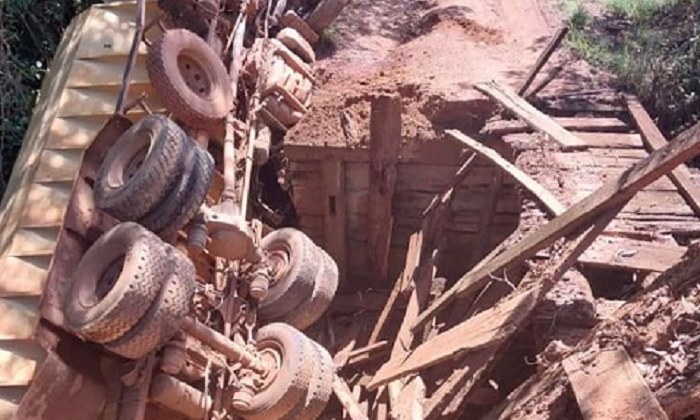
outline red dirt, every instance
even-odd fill
[[[561,22],[554,0],[419,0],[354,0],[326,35],[335,45],[335,51],[319,60],[316,67],[318,85],[310,112],[290,133],[286,141],[298,144],[330,144],[338,146],[356,147],[367,144],[370,106],[369,101],[373,94],[382,91],[399,91],[404,100],[404,139],[409,142],[430,140],[438,136],[432,124],[443,125],[457,126],[468,131],[476,131],[470,113],[489,113],[491,103],[472,88],[473,84],[493,79],[514,87],[521,82]],[[579,89],[591,87],[595,82],[584,65],[567,65],[568,73],[556,89]],[[555,54],[553,66],[571,57],[563,51]],[[460,117],[471,121],[459,124]]]

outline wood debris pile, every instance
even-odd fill
[[[425,210],[420,228],[412,235],[403,273],[396,280],[390,294],[378,304],[370,302],[371,292],[358,305],[368,310],[356,314],[344,335],[335,337],[337,374],[334,390],[345,419],[370,419],[685,419],[700,415],[700,311],[700,246],[647,241],[611,228],[629,203],[644,189],[666,177],[698,216],[700,196],[684,163],[700,152],[700,124],[668,143],[636,100],[628,96],[623,103],[649,154],[573,204],[563,203],[542,184],[483,142],[455,130],[446,130],[446,136],[461,143],[470,152],[456,175]],[[513,178],[546,216],[539,225],[516,231],[457,280],[436,277],[443,231],[450,218],[450,204],[456,188],[470,170],[477,156],[501,168],[504,176]],[[581,119],[549,117],[515,93],[492,81],[476,87],[522,121],[490,125],[491,133],[506,135],[530,130],[546,134],[561,150],[576,153],[601,144],[569,130],[581,130]],[[391,226],[392,152],[376,153],[372,168],[378,190],[370,200],[375,224]],[[594,299],[590,284],[596,281],[584,267],[595,266],[634,274],[634,290],[608,294],[608,299]],[[386,275],[386,233],[374,228],[378,234],[370,240],[378,276]],[[519,93],[523,95],[539,69],[563,36],[560,32]],[[616,130],[626,125],[616,118],[599,119],[593,124]],[[390,126],[372,138],[392,136]],[[597,281],[614,281],[614,275]],[[391,108],[390,98],[382,106]]]

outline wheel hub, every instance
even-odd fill
[[[271,250],[268,253],[268,259],[271,270],[270,280],[269,282],[270,286],[274,285],[278,281],[286,276],[290,268],[291,256],[291,251],[285,247],[284,248]]]
[[[98,301],[103,299],[112,289],[114,287],[123,267],[124,261],[124,257],[122,257],[110,264],[110,265],[99,280],[96,286],[95,292],[95,296]]]
[[[257,383],[257,387],[259,391],[266,389],[274,382],[277,377],[282,365],[282,355],[276,350],[272,348],[267,348],[259,351],[259,357],[265,369],[260,375],[260,382]]]
[[[199,96],[204,97],[209,95],[211,91],[210,81],[205,68],[197,61],[186,55],[182,55],[178,57],[178,68],[185,82],[189,89]]]
[[[133,178],[143,164],[145,160],[148,153],[148,149],[144,148],[135,155],[127,164],[124,170],[123,176],[125,181],[128,182]]]

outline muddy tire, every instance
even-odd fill
[[[313,64],[316,59],[315,53],[312,47],[306,39],[295,29],[287,27],[281,30],[276,37],[280,42],[293,52],[299,56],[302,60],[308,64]]]
[[[160,234],[164,238],[174,235],[194,218],[205,200],[213,180],[215,169],[215,163],[213,157],[205,150],[197,147],[196,156],[196,164],[192,171],[190,182],[187,189],[187,193],[181,202],[179,208],[179,212],[171,222]]]
[[[321,0],[313,11],[308,16],[305,20],[312,29],[319,34],[333,23],[347,4],[349,0]]]
[[[301,332],[286,324],[274,323],[265,326],[259,330],[256,338],[257,342],[257,347],[264,357],[269,357],[273,358],[281,356],[281,361],[278,365],[276,375],[270,379],[268,384],[255,394],[251,402],[250,408],[244,412],[238,413],[247,420],[264,420],[281,418],[303,403],[313,375],[315,362],[313,343]]]
[[[164,238],[171,236],[187,224],[194,216],[203,202],[209,190],[214,174],[214,163],[209,153],[193,144],[186,158],[185,169],[178,179],[177,183],[170,193],[159,206],[139,221],[140,224]]]
[[[333,390],[333,382],[335,371],[333,359],[326,349],[316,342],[311,341],[315,356],[315,362],[314,369],[304,402],[298,406],[281,420],[315,420],[320,416],[330,400]]]
[[[129,331],[117,340],[105,344],[106,348],[112,352],[128,359],[140,359],[157,350],[170,340],[179,329],[181,322],[190,310],[196,285],[194,265],[182,254],[172,247],[168,247],[168,253],[171,265],[173,269],[162,287],[156,300],[151,306],[140,321]]]
[[[182,129],[165,116],[153,114],[145,117],[123,134],[109,150],[97,174],[94,189],[95,200],[98,207],[118,219],[124,221],[136,221],[150,211],[169,193],[183,168],[185,157],[190,141]]]
[[[135,326],[153,304],[169,272],[169,263],[163,243],[159,238],[136,223],[126,222],[118,225],[104,234],[87,250],[70,279],[71,286],[65,300],[64,311],[68,327],[78,335],[88,340],[100,343],[111,342],[121,337]]]
[[[261,320],[273,320],[281,318],[296,308],[303,302],[308,301],[312,295],[316,278],[322,264],[317,255],[317,247],[310,238],[300,231],[292,228],[284,228],[272,232],[263,238],[261,242],[261,248],[267,253],[272,266],[276,268],[276,272],[270,282],[268,294],[259,304],[258,313]]]
[[[313,292],[309,300],[304,302],[294,310],[279,320],[289,324],[300,330],[304,331],[318,320],[328,309],[334,297],[338,287],[339,274],[337,265],[333,259],[321,248],[317,246],[318,258],[322,261],[322,265],[315,280]]]
[[[202,39],[194,33],[185,29],[175,29],[164,32],[150,47],[148,52],[147,67],[149,79],[159,95],[164,105],[179,119],[195,128],[207,128],[213,123],[222,120],[233,106],[233,95],[226,69],[215,51]]]

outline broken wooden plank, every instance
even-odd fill
[[[407,375],[435,365],[443,361],[451,359],[466,351],[474,351],[484,348],[498,345],[512,334],[515,326],[525,321],[536,303],[537,290],[532,288],[509,299],[500,305],[479,314],[465,322],[445,332],[438,335],[431,340],[419,346],[400,363],[386,364],[377,372],[368,386],[370,390]]]
[[[561,115],[575,115],[581,113],[611,115],[621,114],[626,112],[626,108],[610,98],[598,96],[599,97],[578,98],[574,97],[558,98],[556,96],[551,98],[539,97],[534,100],[539,108],[550,114]]]
[[[523,99],[494,81],[478,84],[474,87],[503,105],[507,109],[515,114],[534,129],[543,132],[559,143],[564,150],[583,149],[587,147],[585,143],[563,128],[548,116],[540,111]]]
[[[534,80],[539,72],[559,46],[569,30],[568,26],[562,26],[555,34],[550,41],[545,49],[538,58],[535,64],[520,87],[517,92],[519,96],[523,96]]]
[[[568,376],[584,420],[609,420],[614,419],[637,420],[668,420],[668,416],[663,410],[627,353],[623,348],[600,350],[592,358],[588,355],[584,356],[578,353],[569,356],[562,361],[563,366]]]
[[[486,284],[491,273],[500,271],[513,264],[534,256],[536,252],[551,244],[559,238],[576,230],[604,212],[608,208],[626,202],[639,191],[680,164],[691,158],[700,152],[700,122],[685,133],[622,173],[616,178],[571,207],[565,212],[541,228],[531,233],[515,246],[505,250],[485,265],[464,275],[452,288],[447,291],[429,308],[421,314],[414,326],[414,331],[421,327],[438,313],[445,309],[454,298],[466,296]]]
[[[466,178],[470,173],[475,165],[474,165],[477,154],[472,152],[459,168],[450,182],[446,187],[442,189],[442,193],[436,194],[430,203],[423,212],[423,216],[424,216],[431,212],[440,202],[442,198],[447,194],[452,194],[453,190],[459,186]]]
[[[403,271],[397,280],[380,314],[369,338],[368,345],[376,343],[380,335],[383,331],[391,313],[401,292],[405,289],[406,283],[405,279],[411,277],[420,260],[420,254],[422,246],[422,237],[419,232],[411,235],[409,242],[409,249],[406,258],[405,266]]]
[[[359,404],[354,397],[348,386],[343,379],[341,379],[338,375],[334,375],[333,384],[333,389],[334,393],[345,409],[352,420],[368,420],[368,417],[366,413],[362,411]]]
[[[622,132],[629,131],[630,127],[623,121],[618,118],[610,117],[601,118],[583,117],[561,117],[552,119],[563,128],[570,131],[591,132],[595,132],[602,134],[613,132]],[[486,135],[495,135],[504,136],[504,135],[525,133],[534,131],[533,128],[519,120],[498,120],[487,122],[480,132]]]
[[[700,247],[696,244],[690,246],[688,252],[679,263],[659,276],[646,288],[628,301],[611,316],[589,331],[577,345],[577,351],[593,354],[601,349],[616,347],[621,344],[634,351],[630,353],[634,362],[654,370],[649,372],[654,380],[648,384],[664,411],[672,419],[683,419],[697,411],[700,380],[683,362],[678,366],[674,360],[686,360],[688,345],[678,346],[676,340],[667,338],[674,335],[680,318],[684,318],[689,308],[700,308],[700,260],[698,254]],[[487,420],[506,420],[526,418],[541,407],[548,407],[536,417],[541,420],[556,420],[569,417],[569,408],[576,403],[565,371],[560,362],[554,361],[513,391],[506,399],[482,419]],[[642,333],[630,335],[630,320],[645,320]],[[700,324],[692,324],[684,333],[686,337],[697,337],[700,332]],[[667,365],[665,369],[654,369],[661,365]]]
[[[627,96],[625,98],[628,109],[637,128],[641,135],[644,142],[650,151],[655,151],[665,146],[668,142],[658,128],[644,108],[635,97]],[[690,172],[685,165],[680,165],[669,173],[668,176],[696,215],[700,216],[700,187],[693,182]]]
[[[685,247],[646,241],[622,238],[614,238],[602,235],[579,259],[579,263],[589,266],[604,268],[632,270],[642,272],[663,272],[679,261],[686,251]]]
[[[505,159],[496,151],[482,144],[463,133],[457,130],[447,130],[446,135],[463,144],[476,153],[492,162],[504,171],[525,189],[538,201],[543,205],[545,210],[551,215],[557,216],[565,211],[565,207],[560,203],[558,199],[527,174]]]
[[[394,417],[399,420],[423,420],[424,418],[423,402],[426,394],[426,385],[420,376],[416,376],[411,378],[403,389],[398,397],[396,407],[392,407],[392,413]]]
[[[370,124],[370,151],[371,155],[370,174],[370,193],[368,211],[368,251],[369,265],[375,277],[375,285],[385,285],[388,267],[388,258],[393,221],[392,208],[392,201],[397,178],[397,166],[401,141],[401,114],[402,110],[401,97],[395,94],[377,96],[372,102]]]
[[[372,390],[388,382],[466,353],[486,348],[490,348],[493,355],[492,360],[509,340],[529,322],[532,314],[537,305],[551,289],[573,265],[577,259],[606,227],[623,206],[618,205],[604,213],[591,227],[580,233],[573,239],[568,241],[556,257],[549,261],[544,269],[532,269],[522,281],[517,291],[500,302],[497,306],[482,312],[416,348],[400,365],[383,367],[377,372],[368,385],[368,389]]]
[[[347,267],[346,233],[347,227],[347,209],[346,200],[344,163],[339,159],[327,159],[322,162],[323,186],[323,192],[326,199],[324,204],[324,224],[325,248],[337,264],[339,271],[339,276],[340,284],[343,284],[346,277]]]
[[[347,367],[368,362],[389,353],[390,349],[390,343],[387,341],[381,341],[368,346],[351,351],[347,356],[347,360],[343,367]]]

